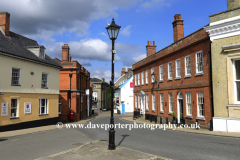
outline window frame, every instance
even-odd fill
[[[11,102],[10,111],[10,118],[18,118],[19,116],[19,112],[18,114],[19,108],[19,98],[13,98],[15,97],[11,98]],[[17,101],[17,106],[12,107],[12,99],[16,99]],[[12,109],[16,109],[16,116],[12,116]]]
[[[202,74],[203,72],[203,52],[201,51],[199,51],[195,53],[196,65],[196,74],[200,74],[198,73]],[[201,64],[202,66],[201,65],[202,71],[197,70],[199,69],[198,56],[198,54],[201,54],[202,60],[201,58],[202,62]]]
[[[168,62],[168,78],[169,80],[172,80],[172,62]],[[171,64],[171,72],[170,72],[170,64]],[[171,77],[170,76],[171,75]],[[171,74],[170,74],[171,73]]]
[[[11,86],[21,86],[21,68],[12,67],[11,81]],[[19,71],[18,84],[13,84],[13,69],[18,69]],[[14,78],[15,78],[15,77],[14,76]]]
[[[190,55],[186,56],[185,57],[185,76],[191,76],[191,59]],[[187,58],[189,58],[190,74],[189,72],[189,74],[187,73],[188,69],[187,66],[188,68],[187,63]]]
[[[140,103],[141,105],[140,97],[138,94],[138,109],[140,109],[141,108]]]
[[[135,86],[137,86],[137,74],[135,74]]]
[[[173,93],[172,92],[168,94],[169,96],[169,113],[172,113],[173,111]],[[171,96],[170,97],[170,95],[171,95]]]
[[[137,105],[138,99],[137,98],[137,94],[135,94],[135,109],[137,109]]]
[[[42,75],[41,86],[41,88],[46,88],[44,89],[48,88],[48,73],[44,73],[43,71]],[[43,86],[43,75],[47,75],[46,86]]]
[[[141,80],[143,86],[144,84],[144,71],[142,71],[141,76],[142,76],[141,78],[142,82]]]
[[[39,110],[39,115],[47,115],[48,113],[48,109],[49,107],[48,102],[49,104],[48,98],[39,98]],[[45,107],[45,113],[41,113],[41,109],[40,108],[43,108],[41,107]],[[42,103],[41,100],[44,99],[45,101],[45,106],[42,106],[41,103]],[[47,104],[46,102],[47,99]]]
[[[138,73],[138,86],[140,86],[140,73]]]
[[[187,116],[192,116],[192,95],[191,95],[191,92],[186,92],[186,111],[187,111]],[[189,113],[189,109],[191,110],[191,113]],[[189,107],[190,106],[190,108]],[[189,95],[190,95],[190,96]],[[191,109],[190,109],[191,108]]]
[[[240,80],[236,80],[237,75],[236,74],[236,61],[240,61],[240,59],[233,59],[233,81],[234,85],[233,83],[234,89],[234,103],[239,104],[240,104],[240,101],[237,100],[237,86],[236,82],[240,82]]]
[[[148,84],[148,70],[146,70],[146,84]]]
[[[163,98],[164,94],[162,93],[160,93],[160,111],[163,112],[164,112],[164,96]]]
[[[180,58],[178,59],[176,59],[175,62],[176,76],[176,78],[181,78],[181,67]],[[178,61],[179,63],[179,69],[178,66]],[[179,75],[178,76],[178,74],[179,74]]]
[[[202,91],[197,91],[197,107],[198,115],[197,113],[198,117],[205,117],[205,116],[204,112],[206,111],[204,111],[204,92]],[[201,103],[200,105],[199,103],[199,94],[202,93],[202,97],[200,98],[203,98],[203,103]],[[202,104],[203,106],[202,108],[203,108],[203,109],[201,109],[202,110],[203,110],[203,114],[203,115],[200,115],[200,111],[200,106]]]
[[[152,78],[152,74],[151,77],[151,83],[154,83],[155,81],[155,76],[153,80]],[[154,72],[154,68],[151,68],[151,74],[153,73],[156,74]]]
[[[155,111],[155,94],[152,94],[152,111]]]
[[[163,81],[163,65],[160,65],[159,68],[159,81]]]
[[[149,110],[149,96],[150,95],[146,94],[146,110]]]

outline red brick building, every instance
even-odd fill
[[[61,63],[62,68],[60,71],[60,81],[59,112],[59,119],[64,122],[69,121],[70,107],[70,99],[68,95],[70,91],[70,79],[69,74],[72,74],[71,83],[71,108],[74,112],[74,121],[81,119],[87,116],[88,116],[88,106],[89,108],[89,115],[91,114],[91,110],[90,99],[91,95],[90,88],[90,73],[80,64],[77,61],[73,60],[72,62],[69,52],[70,48],[67,43],[62,46],[62,61],[56,58],[54,59],[56,60],[60,63]],[[89,95],[90,96],[86,95],[86,90],[89,89]]]
[[[184,38],[183,24],[183,20],[180,15],[175,14],[174,18],[173,27],[174,39],[174,43],[156,52],[156,46],[154,41],[147,44],[146,48],[147,52],[147,57],[133,65],[134,85],[134,107],[135,115],[141,115],[147,119],[158,121],[162,120],[163,123],[167,121],[172,122],[173,117],[172,115],[174,111],[178,122],[195,123],[197,119],[200,124],[206,127],[209,127],[212,116],[211,81],[211,62],[210,39],[206,31],[202,28],[189,35]]]

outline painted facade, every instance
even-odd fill
[[[210,25],[204,28],[209,34],[211,40],[212,64],[213,95],[214,114],[213,121],[213,130],[217,131],[240,132],[240,86],[238,81],[240,73],[240,8],[240,0],[227,0],[227,6],[228,10],[223,12],[218,13],[209,16],[210,18]]]
[[[45,54],[45,48],[41,46],[35,41],[15,33],[9,30],[10,24],[10,14],[7,12],[0,12],[0,63],[1,70],[0,71],[1,76],[0,79],[0,92],[1,90],[0,101],[1,106],[0,115],[0,127],[2,131],[19,129],[44,125],[56,124],[58,122],[59,80],[59,73],[61,66]]]

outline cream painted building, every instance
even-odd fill
[[[1,107],[0,112],[0,127],[1,131],[12,130],[24,128],[33,127],[44,125],[55,124],[58,122],[59,106],[61,109],[61,102],[59,102],[59,81],[61,65],[45,54],[45,49],[43,46],[39,46],[37,42],[13,32],[9,31],[10,15],[8,12],[0,12],[0,17],[6,21],[0,21],[0,69],[0,93],[1,91],[0,102]]]
[[[218,13],[210,16],[210,25],[204,28],[209,34],[211,41],[212,66],[213,100],[214,111],[213,124],[213,131],[240,132],[240,0],[227,0],[227,6],[228,10],[223,12]]]

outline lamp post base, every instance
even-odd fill
[[[109,142],[108,149],[111,150],[115,150],[116,146],[115,148],[115,136],[114,123],[114,119],[112,116],[110,119],[110,123],[109,138]]]

